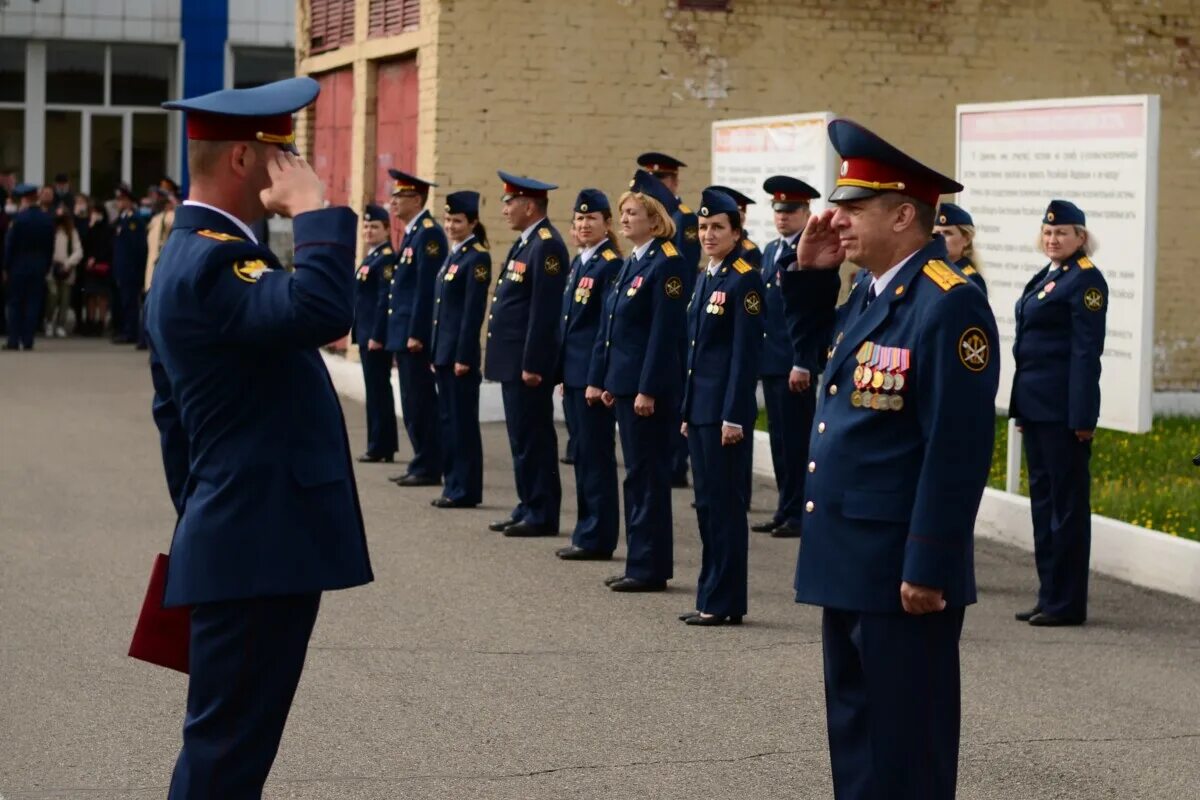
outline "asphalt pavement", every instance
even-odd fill
[[[621,563],[562,563],[552,555],[568,538],[512,540],[486,530],[487,522],[506,515],[515,498],[503,425],[485,425],[485,507],[440,511],[428,505],[437,490],[397,488],[386,480],[390,465],[358,465],[358,483],[377,580],[368,587],[326,594],[298,694],[265,797],[313,800],[424,798],[832,798],[824,719],[819,610],[793,604],[790,588],[798,542],[751,534],[749,617],[742,628],[685,627],[675,614],[693,608],[700,549],[689,491],[674,492],[676,579],[664,594],[616,595],[600,584]],[[144,354],[90,340],[40,341],[34,353],[0,353],[0,799],[164,798],[179,742],[187,678],[125,656],[154,554],[167,548],[174,522],[150,411],[151,388]],[[959,797],[988,800],[1200,798],[1200,615],[1194,603],[1093,575],[1091,621],[1083,628],[1037,629],[1012,621],[1013,611],[1031,604],[1036,583],[1030,555],[982,540],[976,544],[981,601],[967,612],[963,643],[963,714]],[[346,417],[355,454],[364,448],[363,407],[347,401]],[[574,521],[573,474],[564,466],[563,528]],[[755,521],[767,515],[774,492],[761,480],[755,486]]]

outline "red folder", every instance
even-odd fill
[[[190,613],[189,607],[164,608],[163,603],[169,560],[166,554],[158,554],[154,561],[147,591],[131,642],[128,656],[185,673],[189,672]]]

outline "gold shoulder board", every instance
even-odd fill
[[[977,274],[977,271],[975,267],[970,265],[968,265],[964,267],[963,266],[962,271],[965,275],[969,276]]]
[[[422,223],[423,228],[428,229],[433,228],[435,223],[429,218],[425,218]]]
[[[474,249],[478,252],[487,252],[487,248],[483,244],[479,242],[475,242],[473,245]]]
[[[737,273],[744,274],[752,270],[752,266],[742,258],[738,258],[732,265]]]
[[[393,252],[391,248],[392,247],[385,247],[382,251],[383,256],[384,255],[391,255]]]
[[[944,291],[948,291],[957,285],[966,284],[966,279],[954,271],[944,262],[940,260],[931,260],[923,268],[923,273]]]
[[[671,242],[667,241],[662,244],[662,251],[669,257],[676,257],[679,255],[677,250]]]
[[[212,230],[208,229],[196,231],[196,234],[213,240],[222,242],[239,241],[245,240],[241,237]]]
[[[1089,258],[1085,256],[1080,258],[1077,263],[1080,269],[1091,269],[1095,267],[1094,263]]]
[[[552,238],[553,235],[549,228],[540,228],[538,232],[540,238],[544,240],[548,240]]]
[[[750,250],[757,249],[757,247],[755,243],[748,239],[743,239],[741,244],[744,249]]]
[[[687,206],[681,203],[680,203],[678,208],[681,213],[688,214],[693,213],[691,209]]]
[[[606,261],[611,261],[617,258],[617,257],[614,251],[610,249],[605,249],[601,254],[603,259]]]

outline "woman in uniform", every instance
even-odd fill
[[[1079,625],[1086,621],[1090,536],[1090,453],[1100,407],[1100,360],[1104,345],[1108,292],[1107,283],[1089,256],[1096,250],[1096,239],[1087,231],[1084,211],[1066,200],[1052,200],[1044,215],[1037,247],[1050,260],[1026,286],[1015,310],[1015,368],[1009,412],[1024,435],[1039,589],[1037,601],[1031,609],[1017,613],[1015,619],[1037,626]]]
[[[938,210],[934,232],[943,237],[949,258],[967,278],[987,294],[986,282],[980,272],[981,263],[973,245],[976,233],[972,217],[967,211],[952,203],[942,203]]]
[[[698,215],[701,245],[709,262],[699,278],[688,309],[689,349],[682,410],[682,433],[688,438],[702,548],[702,564],[698,584],[696,611],[679,617],[688,625],[713,626],[740,624],[747,609],[748,530],[744,476],[750,468],[750,442],[756,418],[755,396],[763,334],[763,284],[761,273],[746,260],[739,244],[743,236],[742,219],[734,200],[724,193],[710,189],[704,191]]]
[[[572,263],[563,296],[558,372],[558,382],[562,384],[564,410],[573,421],[574,465],[578,513],[571,544],[557,551],[556,556],[566,560],[608,560],[615,549],[619,536],[619,508],[613,411],[602,403],[587,404],[585,397],[590,363],[607,294],[623,262],[611,228],[612,214],[608,198],[598,189],[584,189],[579,193],[574,208],[573,234],[580,249]]]
[[[398,430],[395,412],[395,401],[391,383],[392,357],[379,343],[369,341],[380,311],[378,304],[380,286],[391,280],[396,259],[390,240],[389,217],[387,210],[377,204],[366,204],[363,216],[363,235],[366,254],[357,271],[354,336],[358,345],[366,392],[367,448],[357,461],[364,463],[393,462],[398,445]]]
[[[625,573],[607,578],[606,585],[618,592],[664,591],[672,573],[671,449],[670,436],[674,429],[671,405],[679,403],[681,378],[678,337],[685,322],[683,280],[684,260],[673,244],[674,226],[668,211],[674,197],[658,179],[641,169],[618,203],[622,232],[633,248],[621,268],[605,303],[590,365],[585,399],[589,403],[601,402],[615,411],[626,469],[624,491],[627,552]]]
[[[450,250],[436,277],[434,311],[430,350],[431,363],[435,371],[443,452],[443,493],[431,503],[438,508],[472,508],[482,502],[483,460],[479,415],[480,369],[480,336],[491,280],[491,259],[486,231],[479,219],[479,192],[459,191],[446,196],[443,224]]]

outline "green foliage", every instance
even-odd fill
[[[1160,417],[1155,419],[1151,433],[1137,435],[1099,429],[1094,440],[1091,464],[1092,486],[1091,500],[1094,513],[1184,538],[1200,540],[1200,471],[1191,465],[1191,457],[1200,447],[1200,419],[1180,417]],[[996,418],[996,444],[988,486],[1004,489],[1007,442],[1007,418]],[[1022,463],[1020,492],[1028,495],[1028,483],[1025,468]]]

